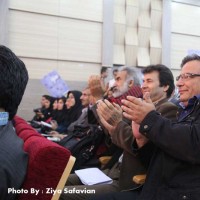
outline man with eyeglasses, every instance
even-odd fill
[[[127,99],[122,101],[123,105],[122,108],[124,117],[128,118],[140,125],[135,135],[136,139],[133,144],[133,150],[148,167],[146,179],[145,183],[140,194],[135,191],[113,194],[103,199],[110,200],[122,199],[131,200],[172,200],[185,199],[198,200],[200,196],[200,56],[196,55],[189,55],[182,60],[181,67],[181,74],[177,78],[177,85],[180,95],[181,108],[177,117],[177,122],[173,122],[170,120],[163,117],[159,113],[155,111],[155,106],[152,102],[149,93],[145,93],[143,101],[134,97],[128,96]],[[139,138],[139,145],[137,139],[137,138]],[[146,142],[147,138],[150,142]],[[148,145],[153,144],[152,147]],[[93,198],[96,200],[99,198]]]
[[[167,200],[188,199],[197,200],[200,196],[200,117],[200,56],[196,55],[189,55],[182,60],[181,67],[181,74],[177,78],[177,85],[180,95],[181,108],[178,114],[177,122],[173,123],[169,120],[163,117],[155,111],[155,107],[152,103],[148,93],[144,97],[145,101],[141,101],[133,97],[128,97],[123,103],[124,116],[127,117],[140,125],[139,131],[142,136],[144,136],[154,143],[160,150],[153,153],[149,152],[150,163],[148,169],[146,181],[140,195],[137,199],[150,200],[161,200],[159,199]],[[138,149],[138,153],[142,155],[142,148],[145,149],[145,141],[144,145]]]

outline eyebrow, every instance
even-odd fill
[[[147,79],[143,79],[144,82],[146,80],[146,81],[153,80],[152,78],[147,78]]]

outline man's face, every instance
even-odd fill
[[[118,72],[116,77],[115,80],[113,91],[113,97],[115,97],[115,98],[120,96],[122,95],[129,90],[129,84],[126,79],[127,77],[127,72],[125,71],[122,71]]]
[[[177,85],[179,91],[180,97],[180,102],[182,102],[186,105],[188,104],[188,100],[194,96],[200,94],[200,77],[198,76],[194,77],[188,77],[187,79],[181,78],[178,80],[176,85]],[[190,61],[183,66],[181,70],[181,75],[185,74],[186,73],[200,74],[200,61]]]
[[[90,104],[90,89],[85,89],[87,90],[83,90],[82,93],[81,97],[80,98],[83,106],[86,107]]]
[[[158,101],[164,98],[165,96],[166,98],[166,92],[164,90],[166,89],[165,86],[160,87],[159,74],[157,71],[153,71],[153,72],[145,74],[144,75],[142,86],[142,91],[143,95],[147,92],[151,93],[150,94],[151,100],[154,102]]]

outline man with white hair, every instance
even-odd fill
[[[80,180],[75,174],[71,174],[67,182],[65,187],[69,190],[75,188],[78,190],[84,190],[82,189],[91,190],[95,190],[95,194],[99,194],[119,191],[119,181],[121,161],[119,157],[123,151],[121,149],[117,148],[114,155],[111,160],[106,166],[103,172],[113,179],[113,184],[89,185],[83,185]],[[127,67],[120,67],[117,74],[114,85],[114,95],[115,97],[108,99],[112,102],[119,103],[121,106],[121,99],[125,99],[127,95],[131,95],[137,97],[142,97],[142,93],[140,85],[140,74],[135,67],[131,67],[133,68]],[[101,85],[101,81],[100,77],[96,75],[92,75],[89,79],[89,87],[93,98],[93,102],[97,102],[102,98],[104,93],[103,88]],[[72,194],[66,193],[62,193],[60,199],[63,200],[83,200],[88,198],[92,194],[82,193],[76,193]],[[123,186],[128,189],[132,185]],[[96,106],[93,106],[94,114],[95,114],[95,110]],[[129,173],[127,173],[127,177],[131,178]]]

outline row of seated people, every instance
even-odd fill
[[[42,96],[41,104],[45,104],[42,108],[35,111],[43,110],[43,113],[40,112],[35,115],[33,119],[34,123],[33,124],[34,127],[36,120],[44,120],[45,113],[49,113],[47,119],[45,122],[50,124],[53,126],[50,128],[45,128],[43,126],[40,132],[43,133],[45,132],[49,134],[41,134],[47,136],[48,139],[53,139],[49,136],[55,137],[61,139],[57,143],[71,151],[72,155],[76,157],[76,162],[74,166],[72,171],[82,168],[94,166],[100,166],[99,157],[103,155],[112,155],[115,150],[119,148],[114,145],[110,142],[110,136],[105,134],[103,130],[99,128],[100,126],[93,113],[92,109],[92,105],[95,100],[92,96],[89,87],[86,87],[82,92],[76,91],[69,91],[66,99],[65,97],[55,99],[46,95]],[[101,99],[103,95],[103,89],[101,92]],[[89,135],[88,130],[91,130]],[[90,150],[93,145],[94,147]]]
[[[133,68],[125,67],[120,67],[116,76],[114,87],[113,96],[107,100],[99,101],[96,106],[96,115],[105,131],[107,131],[111,136],[112,142],[121,148],[122,152],[116,152],[111,159],[101,170],[114,181],[111,184],[85,185],[80,179],[76,173],[70,175],[65,187],[69,192],[74,188],[78,190],[82,190],[86,189],[91,191],[95,191],[95,195],[106,194],[106,193],[123,191],[136,190],[141,191],[142,185],[137,183],[133,182],[133,176],[139,174],[145,174],[147,170],[146,165],[138,159],[137,154],[139,153],[133,151],[132,145],[134,138],[132,131],[137,132],[138,126],[132,122],[132,128],[131,125],[132,120],[122,116],[121,101],[126,99],[128,95],[141,98],[146,92],[150,92],[150,96],[156,107],[157,111],[166,117],[175,120],[176,116],[177,106],[173,103],[169,101],[171,99],[174,88],[173,76],[170,70],[166,66],[160,65],[155,65],[151,66],[147,66],[142,72],[143,76],[143,83],[140,87],[142,80],[140,72]],[[92,199],[94,194],[90,193],[69,193],[63,192],[60,199],[65,200],[82,200],[90,198]],[[89,79],[89,85],[92,95],[97,96],[98,100],[101,89],[101,84],[97,77],[94,76]],[[160,89],[166,86],[167,84],[167,89],[161,90]],[[101,197],[98,199],[105,199],[107,198]],[[123,193],[120,198],[123,199]]]
[[[72,155],[76,156],[76,161],[74,169],[78,169],[89,166],[100,166],[98,158],[103,155],[112,155],[114,151],[116,155],[110,163],[114,163],[114,160],[118,160],[119,156],[118,152],[122,150],[111,143],[110,140],[110,135],[106,134],[106,130],[104,130],[105,133],[102,137],[102,134],[97,138],[86,145],[94,145],[94,141],[96,146],[92,155],[92,161],[85,163],[84,162],[84,166],[77,162],[81,160],[83,164],[84,157],[77,158],[78,155],[74,152],[69,144],[71,145],[73,141],[67,139],[70,138],[71,140],[71,135],[74,135],[75,127],[82,125],[82,129],[87,126],[92,124],[94,127],[94,123],[99,126],[98,117],[95,111],[96,108],[95,105],[96,102],[104,97],[104,91],[101,87],[101,80],[98,75],[90,76],[89,83],[89,87],[84,89],[81,96],[79,98],[79,102],[81,99],[82,107],[82,112],[78,119],[70,124],[65,131],[60,132],[55,130],[56,131],[50,131],[50,136],[60,137],[61,141],[57,143],[71,150]],[[115,85],[113,93],[113,97],[108,98],[110,101],[121,105],[121,99],[125,98],[128,94],[140,97],[142,96],[141,89],[136,79],[134,85],[132,79],[129,84],[121,85],[121,78],[124,78],[126,73],[128,74],[128,77],[131,77],[133,72],[129,68],[123,67],[120,70],[119,75],[116,79]],[[52,101],[54,109],[52,113],[56,113],[56,100]],[[49,100],[44,99],[44,95],[42,101],[43,99],[44,104],[50,105],[51,104]],[[57,105],[64,105],[64,103],[60,101],[64,98],[62,98],[57,101]],[[51,124],[54,118],[50,116],[47,121]],[[68,96],[73,95],[73,91],[68,92]],[[70,104],[70,101],[66,100],[66,106]],[[75,106],[78,101],[75,100],[78,98],[73,98],[75,99],[74,104]],[[88,149],[84,149],[84,154],[85,154]],[[59,106],[57,108],[59,109],[63,106]],[[74,108],[72,106],[69,110]],[[91,157],[91,152],[89,152],[89,153]],[[47,110],[49,108],[46,106]],[[63,119],[65,120],[65,116]],[[95,128],[97,129],[97,125]]]
[[[82,93],[79,91],[74,90],[68,92],[66,97],[55,98],[47,95],[43,95],[41,101],[41,108],[35,109],[34,108],[35,115],[32,120],[31,123],[34,127],[40,127],[41,123],[37,123],[43,121],[44,122],[49,123],[52,127],[53,130],[55,130],[60,133],[67,131],[68,127],[72,122],[76,121],[81,114],[84,105],[82,105],[81,98]],[[44,131],[49,131],[48,130],[47,126],[46,129],[44,127],[41,131],[46,132]]]
[[[199,68],[200,64],[200,57],[196,55],[192,55],[183,59],[181,66],[181,73],[176,79],[180,94],[181,110],[178,114],[178,121],[176,118],[177,107],[169,101],[174,89],[174,81],[172,73],[166,66],[160,65],[147,66],[143,71],[143,81],[142,85],[143,99],[134,97],[134,95],[126,96],[122,101],[122,106],[110,102],[106,100],[98,100],[94,106],[94,111],[98,118],[99,122],[106,131],[111,135],[112,141],[124,150],[120,168],[118,168],[120,178],[116,179],[118,181],[116,185],[110,185],[116,193],[99,195],[98,194],[108,192],[108,185],[101,185],[102,188],[98,190],[97,185],[95,191],[95,196],[88,197],[93,200],[106,199],[137,199],[151,200],[170,199],[174,200],[181,199],[199,199],[199,171],[199,143],[200,89],[199,80],[200,72]],[[8,188],[13,188],[20,189],[25,179],[28,162],[28,155],[23,147],[23,142],[17,135],[12,122],[24,92],[28,79],[28,73],[23,63],[7,48],[0,46],[1,71],[1,75],[11,77],[12,79],[2,77],[3,82],[0,84],[1,90],[1,146],[1,165],[0,172],[1,176],[0,189],[0,195],[2,199],[16,199],[16,193],[8,193]],[[124,84],[119,85],[122,80],[119,75],[116,79],[116,92],[118,88],[125,94],[124,88],[130,90],[136,86],[136,78],[132,74],[130,79],[127,75],[129,71],[123,70],[125,79]],[[132,176],[141,172],[147,174],[145,185],[139,185],[129,184]],[[63,192],[61,199],[69,195],[67,199],[88,199],[87,192],[67,193]],[[90,85],[93,79],[90,79],[89,86],[93,97],[97,97],[98,92],[95,84]],[[132,126],[126,122],[124,118],[128,119]],[[65,185],[70,185],[70,178]],[[74,186],[67,186],[68,187],[76,188]],[[83,186],[85,190],[88,186]]]
[[[90,190],[95,190],[95,194],[100,194],[113,191],[119,191],[119,181],[121,174],[125,171],[120,167],[125,166],[121,159],[122,152],[122,148],[120,147],[113,153],[111,158],[108,163],[107,163],[100,169],[113,180],[112,184],[90,185],[84,185],[79,178],[75,173],[70,175],[66,184],[65,188],[69,191],[73,189],[74,187],[78,190],[83,190],[85,189]],[[114,105],[121,105],[121,100],[126,98],[127,95],[131,95],[140,98],[142,97],[142,91],[140,86],[140,82],[141,74],[137,72],[136,68],[120,67],[118,70],[113,87],[113,92],[112,96],[107,99]],[[90,77],[88,82],[91,94],[95,98],[94,105],[92,109],[99,123],[102,125],[97,112],[98,104],[102,98],[102,90],[103,92],[100,76],[94,75]],[[71,194],[63,192],[60,199],[85,199],[91,194],[81,193],[75,193]],[[123,183],[121,188],[126,189],[133,185],[132,179],[131,175],[134,173],[129,173],[129,175],[126,175],[122,181]],[[109,133],[107,127],[103,126],[105,133]],[[130,126],[131,122],[132,121],[124,119]],[[129,163],[127,161],[125,168],[127,167]],[[124,157],[127,158],[127,156]]]

